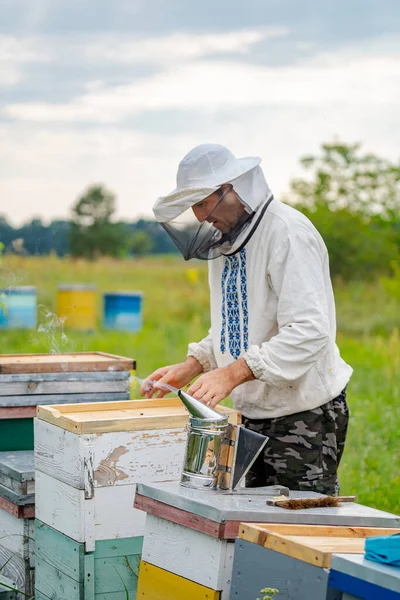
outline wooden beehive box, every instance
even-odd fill
[[[332,555],[340,553],[353,554],[364,554],[365,537],[388,535],[399,532],[400,529],[390,528],[329,526],[262,523],[264,524],[249,524],[243,523],[240,528],[239,538],[236,542],[232,581],[232,596],[245,600],[254,599],[264,586],[279,589],[279,597],[283,600],[326,600],[341,600],[340,593],[329,588],[328,581]]]
[[[133,507],[136,483],[180,479],[186,445],[188,413],[179,399],[164,399],[38,407],[35,423],[36,501],[37,531],[36,598],[58,597],[61,588],[68,589],[68,600],[95,598],[125,598],[124,584],[131,597],[135,597],[138,567],[140,560],[146,514]],[[222,408],[232,423],[238,423],[240,414],[230,409]]]
[[[29,595],[33,595],[34,551],[34,470],[33,451],[28,452],[0,452],[0,582],[4,575],[16,588]],[[2,595],[10,593],[3,590]]]
[[[125,400],[130,399],[129,380],[131,371],[135,369],[136,365],[133,359],[113,355],[100,352],[88,352],[86,353],[54,354],[26,354],[0,355],[0,451],[19,450],[33,450],[33,420],[38,405],[102,401]]]
[[[35,425],[36,499],[37,517],[43,522],[79,542],[85,542],[88,547],[93,547],[95,540],[143,535],[145,513],[133,508],[133,502],[136,482],[175,481],[180,479],[186,443],[186,425],[188,421],[188,413],[178,398],[157,400],[139,400],[120,402],[38,407]],[[235,410],[221,407],[222,411],[228,414],[231,422],[238,423],[239,415]]]

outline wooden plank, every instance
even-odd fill
[[[95,594],[123,592],[126,588],[130,595],[134,596],[136,592],[139,572],[140,555],[129,555],[127,556],[112,557],[95,559],[94,563],[95,583]]]
[[[223,538],[223,524],[215,522],[193,513],[176,508],[140,494],[136,493],[134,503],[135,508],[143,511],[148,514],[159,517],[177,524],[181,525],[217,538]]]
[[[83,600],[84,586],[83,582],[78,582],[64,574],[63,572],[55,568],[39,557],[37,557],[36,562],[35,585],[37,592],[50,599],[55,598],[58,600]]]
[[[149,514],[160,517],[173,522],[207,534],[220,539],[233,540],[237,537],[240,527],[244,524],[240,521],[227,520],[223,523],[217,522],[191,512],[183,510],[161,502],[140,494],[136,493],[134,503],[135,507]]]
[[[0,497],[10,501],[11,502],[16,505],[21,506],[29,505],[34,504],[35,498],[34,494],[21,495],[14,491],[4,486],[0,485]]]
[[[34,564],[34,519],[19,519],[5,511],[0,511],[0,545],[7,548],[11,552],[22,559],[29,561],[32,568]],[[0,575],[1,573],[1,562],[0,564]]]
[[[20,383],[43,382],[58,382],[63,381],[67,382],[80,381],[84,382],[93,381],[99,382],[114,381],[122,381],[129,380],[131,376],[131,372],[126,370],[124,371],[114,371],[109,371],[80,372],[44,373],[33,373],[11,374],[0,374],[0,387],[6,383]]]
[[[18,396],[0,396],[0,406],[28,406],[49,405],[67,403],[72,404],[77,403],[100,402],[107,402],[112,401],[125,400],[129,398],[129,392],[108,392],[104,393],[88,393],[54,394],[45,394]]]
[[[136,362],[132,359],[115,355],[99,352],[89,352],[85,353],[76,353],[70,354],[66,353],[54,354],[6,354],[0,355],[0,373],[4,374],[25,373],[58,372],[66,372],[71,371],[75,372],[86,371],[105,371],[109,369],[116,370],[134,370],[136,367]]]
[[[143,540],[143,536],[130,538],[120,538],[108,540],[100,540],[96,542],[94,556],[96,559],[105,558],[109,558],[121,556],[126,556],[140,554],[142,553]]]
[[[34,451],[12,451],[10,452],[0,452],[0,473],[9,476],[15,481],[22,482],[34,481],[34,472],[35,468],[34,463]]]
[[[231,598],[239,600],[254,600],[262,597],[261,590],[266,587],[274,588],[280,590],[275,599],[284,600],[341,600],[341,594],[328,588],[328,579],[329,571],[303,562],[238,538],[235,544],[235,552],[232,576]]]
[[[137,595],[138,598],[145,598],[145,600],[189,600],[220,600],[221,596],[220,592],[216,591],[174,574],[149,563],[146,561],[142,561],[140,567],[140,571]]]
[[[22,482],[16,481],[11,477],[0,472],[0,484],[1,486],[10,490],[16,493],[21,496],[25,496],[29,494],[34,494],[35,489],[35,485],[34,481],[26,481]]]
[[[50,406],[38,406],[37,417],[64,429],[78,434],[101,433],[113,431],[130,431],[148,429],[155,429],[180,428],[185,427],[188,421],[188,413],[179,399],[165,399],[161,400],[134,400],[103,404],[99,403],[83,404],[75,406],[70,404]],[[240,417],[237,411],[225,407],[220,411],[229,416],[229,421],[236,425]]]
[[[80,489],[85,489],[85,484],[88,479],[92,480],[94,488],[123,485],[152,481],[179,480],[181,473],[187,437],[185,428],[124,432],[112,432],[99,435],[95,434],[77,435],[36,418],[35,423],[35,457],[37,469],[67,484]]]
[[[151,515],[147,515],[146,524],[146,531],[143,544],[142,559],[165,570],[215,590],[223,591],[228,598],[231,579],[233,560],[234,542],[216,538],[208,535]]]
[[[7,499],[0,496],[0,509],[5,511],[14,516],[20,519],[33,519],[35,516],[35,504],[22,506],[17,505],[13,503]]]
[[[337,535],[318,535],[314,532],[308,536],[303,530],[304,535],[283,535],[275,532],[264,527],[243,524],[240,536],[246,535],[246,540],[251,542],[252,532],[256,531],[256,536],[253,537],[257,544],[264,547],[297,559],[320,567],[329,568],[330,566],[332,554],[348,553],[349,554],[363,554],[365,542],[365,531],[358,535],[355,527],[352,534],[341,537]],[[375,535],[382,535],[382,529],[375,528]],[[369,528],[369,536],[372,532],[372,528]]]
[[[6,547],[0,545],[0,565],[1,569],[0,576],[0,583],[3,576],[13,581],[17,589],[28,594],[33,594],[30,577],[30,570],[31,572],[29,561],[14,553]]]
[[[19,382],[9,383],[0,383],[0,400],[2,396],[10,397],[8,396],[44,395],[48,394],[55,395],[97,393],[112,393],[125,392],[129,391],[129,380],[116,381],[41,381]]]
[[[0,420],[19,419],[33,419],[36,415],[36,406],[24,406],[18,407],[12,406],[14,407],[0,407]]]
[[[400,529],[392,528],[368,527],[327,526],[320,525],[284,524],[268,523],[242,523],[240,527],[239,534],[240,538],[262,546],[264,545],[265,531],[269,531],[284,535],[328,537],[339,537],[343,538],[347,537],[364,538],[368,537],[392,535],[396,533],[400,533]]]
[[[144,536],[146,514],[132,507],[136,486],[130,485],[96,489],[92,499],[85,499],[85,490],[76,489],[37,470],[36,475],[36,513],[39,520],[74,540],[78,542],[86,542],[86,551],[94,550],[94,541],[121,538]]]
[[[63,573],[70,578],[78,582],[83,581],[84,559],[84,544],[75,541],[59,532],[37,519],[35,523],[36,556],[40,558],[45,562]]]

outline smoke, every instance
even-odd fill
[[[48,346],[48,352],[52,354],[58,354],[66,351],[69,343],[69,339],[64,330],[65,317],[59,317],[54,313],[52,313],[45,305],[39,305],[39,309],[41,310],[42,318],[37,330],[38,332],[47,336]]]

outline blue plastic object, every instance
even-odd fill
[[[21,286],[12,288],[0,289],[0,328],[15,329],[35,329],[37,324],[37,297],[36,288],[32,286]]]
[[[103,323],[105,328],[115,330],[137,332],[141,330],[143,325],[142,310],[142,305],[143,293],[139,291],[120,291],[104,294],[104,319]]]

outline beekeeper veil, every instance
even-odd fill
[[[178,167],[176,187],[171,193],[158,199],[153,209],[156,219],[168,233],[186,260],[193,258],[208,260],[234,252],[238,246],[243,247],[258,221],[256,216],[262,206],[271,200],[272,195],[260,166],[261,159],[257,157],[237,158],[224,146],[213,144],[206,144],[195,147],[183,158]],[[218,227],[219,215],[226,215],[229,226]],[[199,210],[202,205],[206,205],[206,210],[199,218]],[[232,211],[239,206],[238,217]],[[236,200],[232,203],[232,196],[238,200],[240,205]],[[240,210],[241,203],[244,209]]]

